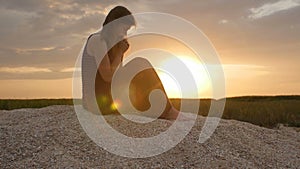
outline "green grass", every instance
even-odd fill
[[[246,96],[244,97],[239,97],[227,98],[224,111],[222,117],[224,119],[232,119],[251,123],[257,125],[270,128],[276,127],[279,124],[283,124],[287,126],[294,127],[300,127],[300,96]],[[211,101],[210,99],[201,99],[198,114],[205,116],[207,116],[210,107]],[[175,107],[179,110],[180,101],[179,99],[172,100]],[[191,103],[198,100],[196,100],[190,100]]]
[[[23,108],[39,108],[48,106],[53,105],[73,105],[73,100],[71,99],[1,99],[0,102],[0,109],[3,110],[9,110]]]
[[[257,125],[271,128],[276,126],[278,124],[282,124],[295,127],[300,127],[300,96],[246,96],[244,97],[239,97],[227,98],[225,107],[224,112],[222,118],[227,119],[233,119],[248,122]],[[48,106],[53,105],[73,105],[73,99],[39,99],[27,100],[29,99],[21,100],[22,99],[6,100],[2,99],[0,102],[0,109],[5,110],[9,110],[23,108],[39,108]],[[199,114],[205,116],[207,116],[210,107],[211,99],[201,99],[200,103]],[[170,99],[176,108],[179,108],[181,100],[179,99]],[[196,99],[187,99],[189,105],[190,104],[200,101]]]

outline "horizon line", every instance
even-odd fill
[[[56,97],[58,98],[50,97],[40,97],[36,98],[0,98],[0,100],[51,100],[68,99],[72,99],[81,100],[82,98],[63,97]],[[234,98],[251,97],[292,97],[300,97],[300,94],[286,94],[288,95],[282,94],[278,94],[280,95],[242,95],[232,96],[224,97],[227,99]],[[199,97],[201,98],[168,98],[171,99],[213,99],[218,100],[223,99],[225,98],[214,99],[216,98],[203,97]]]

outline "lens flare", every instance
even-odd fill
[[[121,102],[118,100],[114,101],[111,105],[111,110],[118,110],[121,106]]]

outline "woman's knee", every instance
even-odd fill
[[[141,57],[137,57],[133,59],[128,63],[131,64],[136,64],[140,66],[143,66],[152,67],[152,64],[146,59]]]

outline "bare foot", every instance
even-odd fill
[[[175,120],[176,120],[176,119],[178,116],[179,115],[179,111],[177,110],[173,107],[169,110],[169,111],[163,114],[159,117],[160,119]]]
[[[172,107],[169,112],[166,113],[161,115],[159,118],[161,119],[172,120],[176,120],[178,117],[179,119],[177,120],[181,121],[186,121],[193,120],[193,118],[189,117],[186,116],[181,114],[179,117],[179,113],[181,113],[176,109],[173,107]]]

